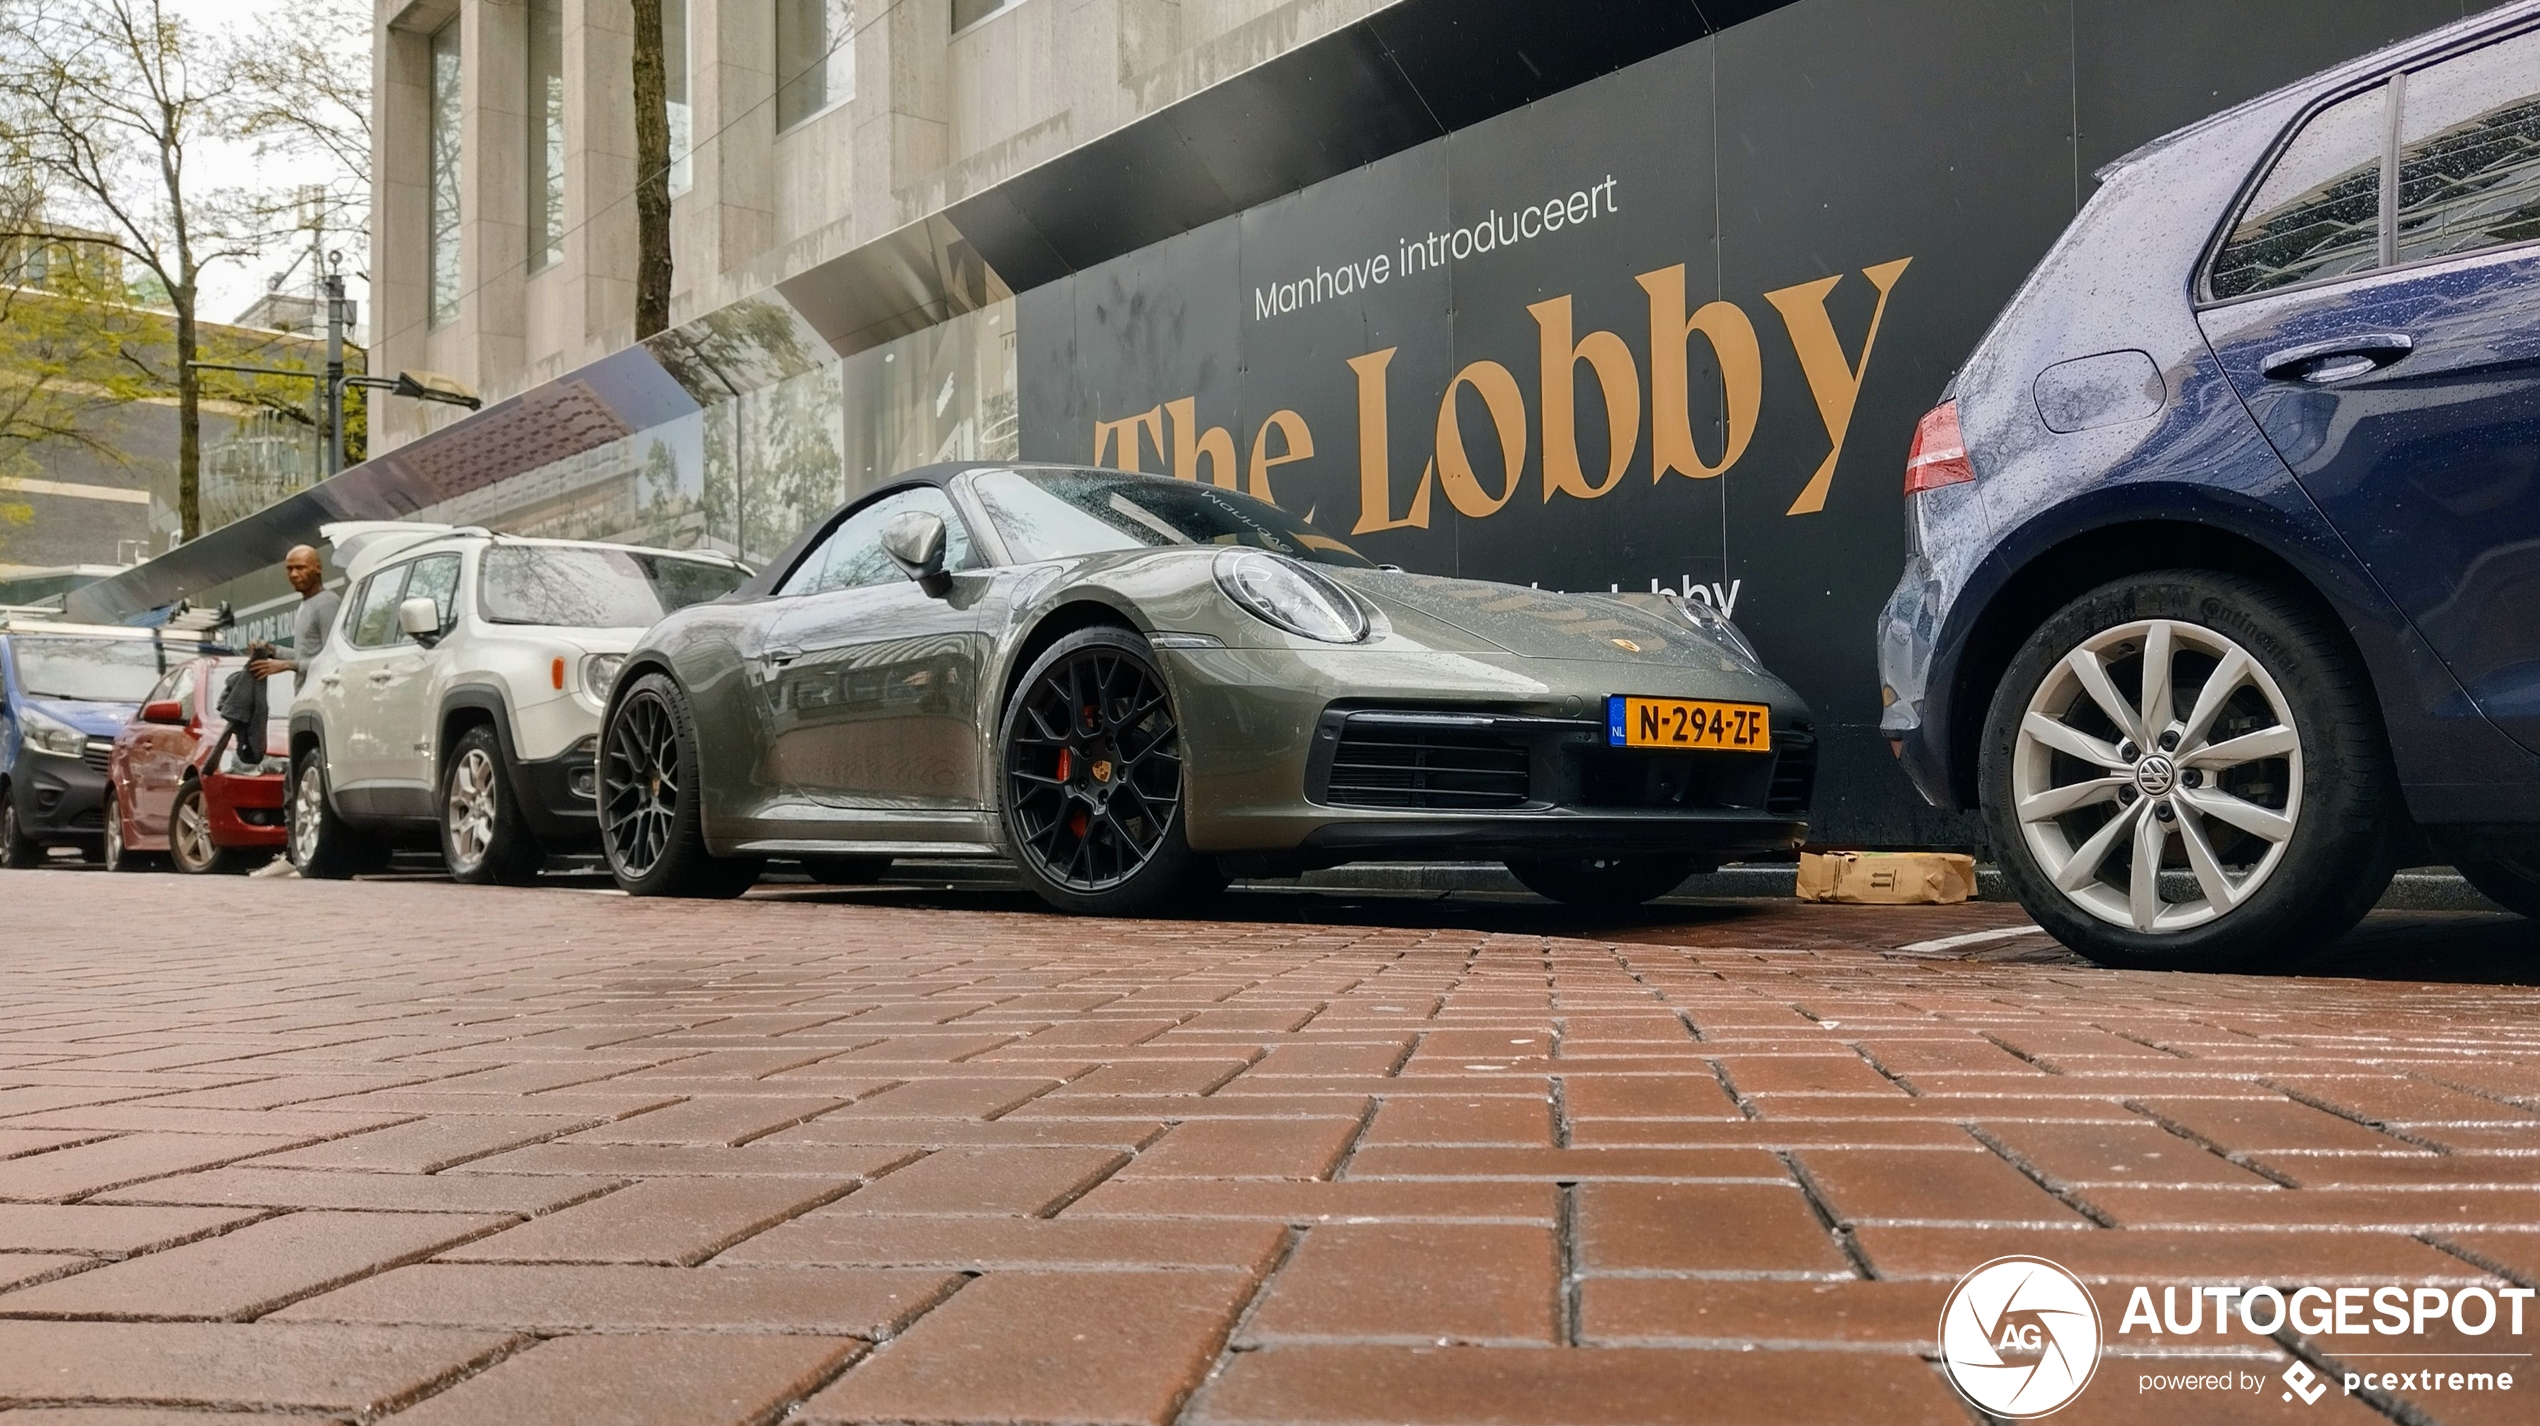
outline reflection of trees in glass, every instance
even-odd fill
[[[809,523],[834,508],[845,497],[846,479],[840,442],[841,374],[835,364],[815,369],[744,397],[740,403],[743,443],[742,558],[762,561],[780,552]]]
[[[735,553],[740,549],[740,483],[736,460],[737,404],[728,401],[707,407],[699,416],[701,486],[700,499],[706,545]]]
[[[808,371],[828,359],[829,349],[789,305],[779,299],[762,297],[740,301],[655,336],[646,345],[660,364],[698,403],[710,406]]]
[[[699,472],[692,468],[684,479],[679,455],[670,442],[657,436],[639,437],[645,452],[636,479],[636,523],[632,541],[664,548],[694,548],[703,538]]]
[[[1012,302],[991,305],[852,357],[845,364],[850,487],[863,490],[911,467],[944,460],[1004,460],[1018,457]]]

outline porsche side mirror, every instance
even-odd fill
[[[437,643],[441,633],[440,609],[433,599],[419,596],[402,600],[398,610],[399,626],[402,632],[427,648]]]
[[[151,724],[184,725],[187,721],[184,705],[180,700],[169,699],[146,702],[140,712],[140,721]]]
[[[947,530],[943,519],[930,511],[914,510],[899,514],[885,525],[880,542],[885,553],[930,596],[941,597],[951,585],[944,564]]]

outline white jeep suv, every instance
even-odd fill
[[[308,667],[290,711],[289,851],[304,875],[334,879],[383,865],[391,848],[437,836],[451,874],[463,881],[519,883],[534,877],[548,853],[595,842],[594,751],[601,714],[618,665],[646,628],[673,609],[727,595],[750,577],[748,569],[717,554],[502,536],[481,529],[412,524],[330,525],[325,531],[348,566],[347,593],[325,647]]]

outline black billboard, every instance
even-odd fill
[[[1947,4],[1804,0],[1440,138],[1019,294],[1022,455],[1167,472],[1265,495],[1376,559],[1410,568],[1575,590],[1674,588],[1727,609],[1815,709],[1825,736],[1816,837],[1877,844],[1967,844],[1976,827],[1922,807],[1879,740],[1872,624],[1905,556],[1900,481],[1909,433],[1996,312],[2093,189],[2089,170],[2162,133],[2327,64],[2460,16],[2462,5],[2424,0],[1962,0]]]

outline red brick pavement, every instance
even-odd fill
[[[2131,1284],[2540,1285],[2540,993],[2497,983],[2540,967],[2528,928],[2500,917],[2381,918],[2313,963],[2348,977],[2170,977],[2089,970],[2034,935],[1914,952],[1896,946],[2022,924],[2015,907],[1886,912],[1790,905],[1679,906],[1608,925],[1512,902],[1244,896],[1235,922],[1061,920],[1002,896],[761,891],[739,904],[635,903],[568,887],[515,892],[396,881],[332,885],[42,872],[0,879],[0,1426],[292,1420],[538,1423],[1970,1422],[1931,1362],[1939,1305],[1961,1273],[2002,1253],[2045,1254],[2093,1282],[2112,1321]],[[2255,1337],[2120,1339],[2068,1421],[2532,1421],[2538,1381],[2511,1395],[2145,1396],[2142,1372],[2284,1368],[2286,1346]],[[2332,1370],[2386,1343],[2328,1337],[2293,1344]],[[2530,1337],[2485,1336],[2440,1349],[2524,1352]]]

